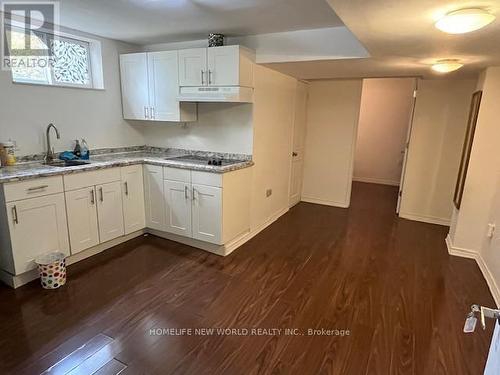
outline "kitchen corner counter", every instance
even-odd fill
[[[4,167],[0,167],[0,184],[5,183],[26,180],[35,178],[71,174],[115,167],[119,167],[140,164],[145,164],[209,172],[214,173],[225,173],[253,166],[253,160],[238,160],[233,164],[223,166],[205,165],[172,159],[180,156],[189,155],[189,152],[183,153],[178,150],[174,152],[167,152],[163,153],[139,151],[98,155],[90,159],[89,164],[67,167],[60,167],[44,165],[42,162],[35,162],[21,163],[14,166]]]

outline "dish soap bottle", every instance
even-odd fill
[[[78,139],[76,140],[75,141],[75,146],[73,151],[74,155],[78,157],[79,159],[81,156],[81,147]]]
[[[3,148],[4,148],[6,163],[4,163],[8,166],[12,166],[16,164],[15,147],[15,143],[9,139],[9,141],[3,143]]]
[[[83,140],[82,138],[81,145],[81,159],[86,160],[88,160],[90,157],[90,151],[87,143],[84,138]]]

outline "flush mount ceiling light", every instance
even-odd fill
[[[447,73],[455,71],[463,67],[463,64],[458,61],[459,60],[453,59],[446,59],[444,60],[440,60],[433,64],[431,68],[435,71],[441,73]]]
[[[447,14],[436,22],[435,26],[441,31],[452,34],[459,34],[471,32],[482,28],[489,24],[495,20],[495,16],[482,9],[476,8],[472,8],[468,9],[463,9],[451,12]]]

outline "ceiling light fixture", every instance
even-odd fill
[[[447,73],[455,71],[463,67],[463,64],[458,61],[460,60],[452,59],[447,59],[443,60],[439,60],[434,64],[433,64],[431,68],[435,71],[439,73]]]
[[[468,9],[462,9],[448,13],[435,23],[436,28],[444,32],[452,34],[459,34],[471,32],[482,28],[489,24],[495,20],[495,16],[483,9],[475,8],[470,8]]]

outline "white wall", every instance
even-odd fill
[[[257,65],[254,72],[255,76],[255,86],[253,114],[253,133],[254,137],[253,152],[253,159],[255,163],[253,170],[251,222],[253,232],[280,216],[288,210],[288,201],[292,143],[293,121],[295,90],[297,89],[296,80],[262,66]],[[266,197],[266,189],[272,189],[272,196]]]
[[[153,146],[179,148],[194,150],[243,154],[252,154],[253,140],[252,117],[252,104],[228,103],[198,103],[198,122],[184,124],[161,122],[163,123],[138,122],[137,128],[141,131],[144,136],[146,144]]]
[[[225,43],[229,45],[242,45],[255,50],[257,63],[268,63],[302,61],[310,61],[369,57],[368,52],[350,31],[345,26],[306,30],[302,30],[226,38]],[[192,41],[154,44],[143,47],[147,51],[152,51],[207,47],[208,43],[206,39]],[[323,43],[326,39],[330,43]]]
[[[475,87],[476,81],[472,80],[419,80],[416,104],[401,204],[400,216],[409,219],[446,225],[450,223],[453,205],[453,197],[465,133],[471,97]]]
[[[500,205],[499,200],[500,182],[500,154],[498,144],[500,137],[500,127],[498,122],[500,97],[500,67],[487,68],[480,78],[477,89],[483,89],[483,94],[471,153],[462,202],[460,210],[455,211],[453,224],[449,239],[452,251],[457,251],[477,259],[486,278],[498,305],[500,305],[500,229]],[[488,223],[497,224],[497,230],[493,239],[487,238]]]
[[[407,78],[389,78],[385,79],[363,79],[363,87],[354,165],[354,180],[358,181],[394,185],[399,185],[401,176],[406,137],[410,120],[413,101],[413,92],[415,84],[415,79]]]
[[[362,88],[362,80],[331,80],[327,81],[312,81],[309,86],[308,114],[307,118],[303,189],[302,201],[342,207],[348,207],[350,203],[353,163]]]
[[[105,90],[96,90],[13,84],[10,72],[0,70],[0,141],[10,139],[16,140],[19,148],[18,154],[23,155],[43,152],[46,148],[45,141],[45,129],[48,123],[52,122],[59,128],[61,135],[61,140],[54,140],[52,144],[58,152],[73,148],[73,139],[85,137],[91,148],[113,147],[144,144],[144,138],[137,128],[125,122],[122,118],[121,96],[119,74],[119,53],[124,53],[135,47],[123,43],[101,38],[89,36],[102,42],[102,48],[104,83]],[[71,30],[64,29],[63,31],[75,33]],[[88,37],[88,34],[81,34]]]

